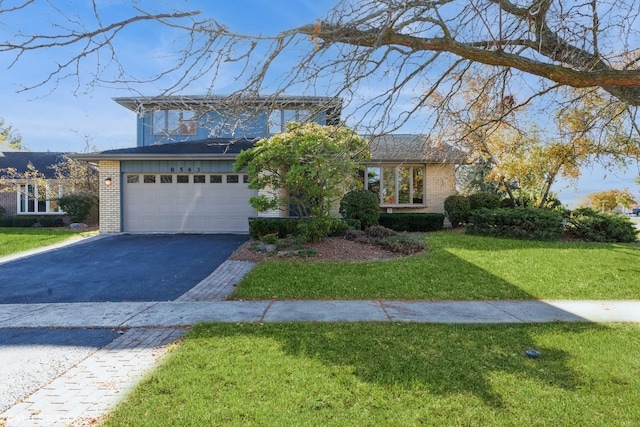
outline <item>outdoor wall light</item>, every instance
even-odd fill
[[[112,179],[113,178],[109,177],[107,179],[106,177],[104,184],[108,187],[112,185]]]

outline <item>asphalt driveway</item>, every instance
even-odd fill
[[[188,235],[120,235],[104,237],[93,241],[77,244],[16,260],[0,265],[0,304],[51,303],[80,302],[168,301],[175,299],[198,283],[212,272],[240,245],[248,239],[246,235]]]

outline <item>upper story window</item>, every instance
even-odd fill
[[[152,120],[152,133],[155,135],[193,135],[196,131],[196,126],[195,111],[191,110],[158,110],[153,111]]]
[[[44,187],[31,184],[20,184],[18,187],[17,198],[18,196],[18,205],[17,214],[60,214],[64,213],[58,204],[57,199],[62,196],[62,185],[47,183]]]
[[[312,118],[311,110],[302,110],[284,109],[282,110],[275,110],[270,113],[268,126],[269,134],[275,134],[285,130],[285,125],[290,122],[309,122]]]
[[[414,166],[398,165],[400,166],[367,167],[366,172],[365,187],[379,196],[380,204],[385,206],[394,205],[424,205],[425,166]]]

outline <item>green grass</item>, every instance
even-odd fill
[[[448,232],[438,232],[427,236],[428,252],[398,260],[358,263],[337,263],[270,261],[257,265],[243,280],[232,297],[238,299],[424,299],[428,300],[535,299],[636,299],[640,293],[640,244],[613,244],[550,242],[502,239]]]
[[[75,236],[84,236],[93,232],[81,233],[75,232],[67,229],[55,228],[0,228],[0,256],[3,256],[32,249],[57,243],[68,239]]]
[[[109,417],[106,426],[300,425],[313,426],[396,425],[403,426],[424,425],[567,426],[635,426],[640,424],[640,327],[636,325],[563,324],[482,326],[360,323],[352,324],[291,323],[287,324],[208,324],[196,326],[174,350],[156,372],[145,380]],[[540,359],[528,359],[522,352],[531,347],[543,352]]]

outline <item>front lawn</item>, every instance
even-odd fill
[[[68,229],[58,228],[8,228],[2,227],[0,230],[0,256],[5,256],[11,254],[57,243],[68,239],[75,236],[83,236],[88,233],[79,233]]]
[[[549,242],[503,239],[468,235],[452,232],[438,232],[427,236],[428,252],[398,260],[361,263],[324,263],[280,261],[270,261],[258,264],[243,280],[231,298],[242,299],[415,299],[438,300],[524,299],[637,299],[640,294],[640,281],[638,277],[638,261],[640,257],[640,244],[616,244]]]
[[[556,324],[483,326],[361,323],[351,324],[291,323],[287,324],[206,324],[195,327],[154,374],[147,378],[107,419],[106,426],[303,425],[318,426],[389,425],[444,425],[449,426],[472,425],[518,426],[527,425],[634,426],[640,424],[640,327],[635,325]],[[542,352],[539,359],[529,359],[523,353],[530,347]]]

